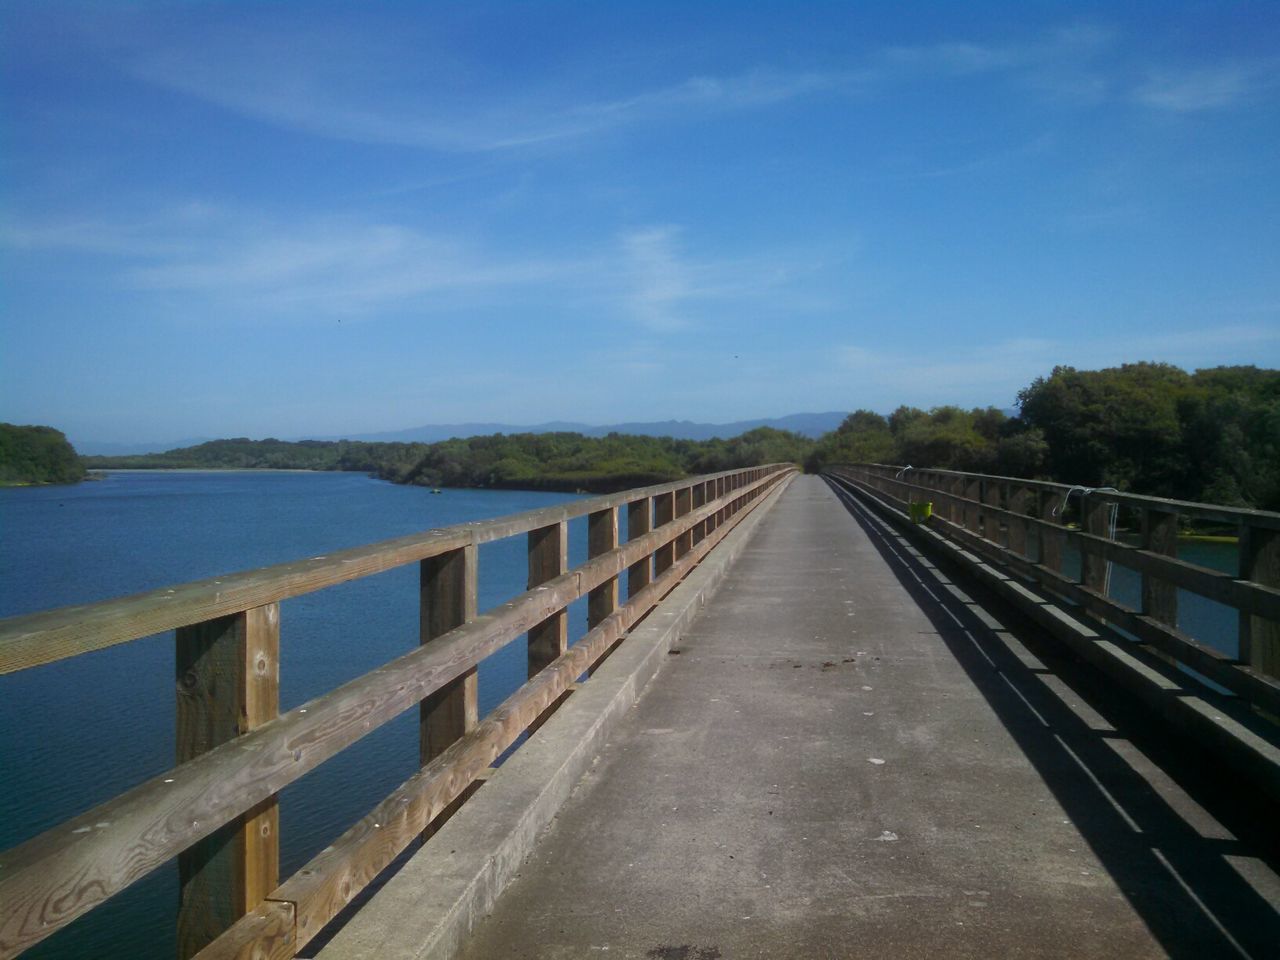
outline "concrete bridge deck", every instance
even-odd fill
[[[1275,957],[1280,949],[1280,881],[1274,867],[1274,814],[1233,793],[1231,780],[1209,758],[1182,747],[1085,668],[1055,654],[1016,613],[982,604],[877,519],[815,477],[797,478],[760,522],[733,569],[609,741],[460,954],[467,958],[609,957],[714,960],[760,957]],[[419,897],[406,873],[389,883],[320,956],[419,956],[423,948],[412,936]]]

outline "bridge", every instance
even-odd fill
[[[174,629],[180,762],[175,768],[0,855],[0,957],[16,956],[176,856],[183,884],[177,937],[182,957],[651,957],[684,960],[745,957],[1062,956],[1272,957],[1280,938],[1277,808],[1280,786],[1280,515],[1030,481],[872,465],[834,468],[821,478],[776,465],[695,478],[457,527],[168,590],[0,622],[0,671],[11,672]],[[421,568],[421,646],[407,655],[293,710],[278,712],[280,600],[405,564]],[[290,878],[278,878],[279,791],[361,737],[415,706],[420,711],[421,770]],[[478,545],[509,537],[527,538],[529,590],[490,610],[477,611]],[[477,664],[525,637],[531,679],[486,717],[477,717]],[[1180,522],[1236,532],[1239,568],[1217,571],[1178,557]],[[1190,634],[1178,608],[1194,595],[1230,613],[1231,645]],[[586,517],[588,561],[568,569],[568,521]],[[589,630],[570,645],[566,609],[586,597]],[[1136,578],[1131,597],[1109,583],[1120,568]]]

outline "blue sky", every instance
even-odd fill
[[[723,421],[804,411],[945,404],[1011,406],[1018,389],[1061,363],[1090,368],[1151,359],[1192,367],[1280,363],[1280,3],[456,3],[5,3],[0,12],[0,420],[54,424],[79,440],[126,441],[210,436],[327,435],[468,420],[609,422],[672,418]]]

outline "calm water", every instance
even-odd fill
[[[140,472],[109,473],[105,480],[68,487],[0,490],[0,617],[97,600],[324,553],[439,526],[514,513],[574,498],[566,494],[456,490],[433,496],[426,489],[388,484],[356,474],[272,472]],[[171,632],[0,679],[0,850],[8,848],[173,766],[174,753],[173,636]],[[413,565],[281,603],[281,708],[290,709],[413,648],[417,643],[417,569]],[[281,802],[281,877],[288,876],[412,774],[417,764],[416,712],[411,710],[283,791]],[[177,868],[171,863],[31,951],[30,957],[173,958]],[[480,606],[483,610],[525,589],[524,537],[480,547]],[[519,640],[480,666],[480,714],[484,715],[524,680],[524,646]],[[585,520],[570,523],[571,564],[586,559]],[[571,607],[571,638],[585,631],[585,601]]]
[[[266,472],[169,473],[121,472],[73,487],[0,490],[0,617],[96,600],[323,553],[444,525],[513,513],[573,498],[562,494],[450,490],[439,496],[353,474]],[[0,849],[6,849],[173,766],[173,635],[168,633],[0,679]],[[411,566],[283,602],[281,704],[287,710],[413,648],[417,642],[417,570]],[[288,876],[414,772],[417,762],[416,712],[410,711],[286,789],[281,798],[282,877]],[[33,950],[30,957],[172,958],[177,869],[171,863]],[[523,536],[480,548],[480,607],[485,609],[523,590],[526,570]],[[1235,612],[1180,591],[1179,626],[1234,655]],[[480,708],[483,716],[524,680],[524,645],[518,641],[480,666]],[[1232,545],[1183,544],[1182,557],[1215,569],[1234,570],[1236,553]],[[1117,566],[1111,595],[1137,606],[1138,577]],[[571,564],[586,559],[585,520],[571,522]],[[571,607],[571,639],[585,631],[585,601]]]

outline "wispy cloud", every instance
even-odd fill
[[[455,76],[475,73],[467,70],[421,75],[405,64],[423,61],[386,46],[394,41],[328,37],[306,33],[284,44],[255,36],[204,37],[199,45],[156,46],[131,58],[125,68],[135,78],[215,104],[235,113],[290,129],[339,140],[408,146],[448,152],[500,151],[579,138],[634,124],[718,112],[761,109],[802,98],[825,95],[871,96],[903,81],[971,76],[1014,71],[1027,74],[1079,64],[1112,43],[1111,32],[1088,25],[1052,31],[1026,42],[998,44],[964,40],[869,50],[844,64],[797,71],[760,66],[726,74],[697,74],[616,97],[579,97],[554,84],[502,91],[469,85]]]
[[[177,257],[127,271],[125,280],[138,290],[232,297],[261,310],[276,311],[298,308],[330,314],[372,315],[381,308],[412,301],[422,301],[435,294],[466,292],[474,296],[566,280],[580,264],[567,260],[502,256],[452,239],[435,237],[399,225],[321,222],[298,228],[268,227],[234,242],[223,237],[196,256]]]
[[[1133,93],[1134,100],[1146,106],[1176,113],[1190,113],[1232,107],[1276,87],[1280,77],[1276,62],[1264,63],[1232,63],[1181,71],[1161,70],[1153,72]]]
[[[693,293],[688,270],[678,257],[675,247],[679,230],[669,226],[658,226],[627,233],[622,238],[631,280],[627,301],[631,313],[638,323],[655,332],[671,332],[687,325],[687,319],[681,314],[681,307]]]
[[[535,252],[499,247],[480,239],[431,234],[403,224],[334,217],[275,223],[252,214],[189,204],[134,221],[100,220],[10,224],[0,229],[0,247],[54,251],[98,258],[114,271],[119,288],[184,304],[198,312],[255,321],[323,316],[375,319],[389,311],[409,306],[425,314],[499,302],[552,303],[567,315],[586,309],[597,319],[610,318],[661,334],[694,327],[730,304],[790,303],[797,279],[817,267],[806,258],[775,249],[712,257],[688,251],[680,226],[651,225],[630,229],[602,243],[584,242],[578,251]]]
[[[464,292],[477,297],[515,288],[552,285],[569,280],[584,269],[583,262],[572,257],[511,256],[450,237],[433,236],[403,225],[340,219],[311,219],[291,224],[275,223],[227,211],[206,214],[197,222],[181,207],[164,214],[133,222],[101,220],[8,225],[0,231],[0,243],[12,249],[42,249],[108,257],[116,262],[119,285],[142,293],[181,294],[195,302],[227,303],[261,317],[296,311],[354,316],[375,314],[378,309],[439,294]]]
[[[500,151],[580,137],[626,124],[693,111],[718,111],[760,108],[833,87],[844,78],[829,73],[752,70],[729,76],[693,76],[664,86],[614,98],[572,100],[554,92],[529,89],[513,93],[469,89],[412,77],[368,76],[362,69],[334,67],[333,60],[350,61],[350,50],[331,56],[313,47],[282,56],[277,48],[259,43],[230,44],[210,42],[198,48],[165,49],[137,57],[126,68],[136,78],[204,100],[238,114],[294,130],[340,140],[406,146],[450,152]]]

